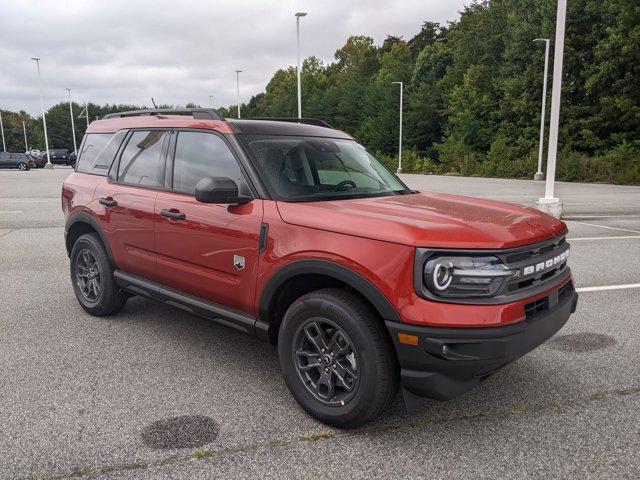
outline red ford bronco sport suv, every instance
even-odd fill
[[[223,119],[214,109],[138,111],[112,114],[89,125],[74,172],[63,182],[62,206],[66,219],[65,236],[73,288],[81,307],[94,316],[118,313],[131,295],[144,295],[277,344],[281,370],[292,395],[309,414],[330,425],[345,428],[359,426],[375,418],[391,403],[400,384],[408,409],[414,409],[423,397],[450,399],[474,387],[497,370],[538,346],[558,331],[576,309],[577,298],[567,260],[566,224],[531,208],[454,195],[416,192],[407,186],[348,135],[314,119]]]

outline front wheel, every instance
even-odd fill
[[[83,309],[94,316],[102,316],[114,314],[123,308],[127,300],[128,296],[117,287],[113,273],[113,268],[100,238],[94,232],[80,236],[73,246],[70,258],[70,273],[75,295]]]
[[[279,360],[287,386],[296,400],[308,413],[326,424],[340,428],[352,428],[360,426],[372,420],[385,410],[393,399],[398,387],[398,367],[392,344],[377,313],[358,295],[343,289],[331,288],[309,293],[296,300],[287,311],[280,329],[278,341]]]
[[[18,169],[22,171],[26,171],[29,170],[29,166],[25,163],[22,162],[18,164]]]

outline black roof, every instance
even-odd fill
[[[339,130],[305,123],[300,123],[289,121],[274,120],[242,119],[233,119],[227,118],[226,120],[238,134],[255,135],[275,135],[298,136],[308,136],[338,138],[353,140],[351,136]]]

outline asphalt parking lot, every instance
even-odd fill
[[[640,187],[558,183],[557,194],[564,200],[572,247],[571,265],[580,294],[578,311],[555,338],[488,379],[478,388],[450,402],[428,401],[418,413],[406,415],[399,397],[383,419],[356,431],[337,431],[312,420],[296,405],[280,375],[275,348],[236,331],[143,298],[132,298],[119,316],[99,319],[89,316],[77,304],[70,285],[59,194],[62,180],[71,172],[67,169],[0,172],[0,478],[66,479],[71,478],[131,479],[150,478],[447,478],[640,478]],[[543,193],[543,182],[407,175],[403,178],[413,187],[531,204]]]

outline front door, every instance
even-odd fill
[[[164,182],[164,143],[169,134],[161,130],[133,131],[126,140],[108,178],[97,186],[94,196],[95,210],[101,212],[100,219],[112,250],[118,269],[128,273],[157,281],[154,227],[154,207],[157,195]]]
[[[166,190],[158,193],[155,209],[155,234],[158,270],[161,283],[178,290],[252,315],[258,264],[259,237],[263,211],[262,201],[257,199],[242,205],[205,204],[197,201],[194,196],[196,182],[205,177],[229,177],[237,183],[241,193],[251,194],[236,158],[223,138],[212,132],[178,131],[173,134],[169,152],[176,152],[168,157]]]

